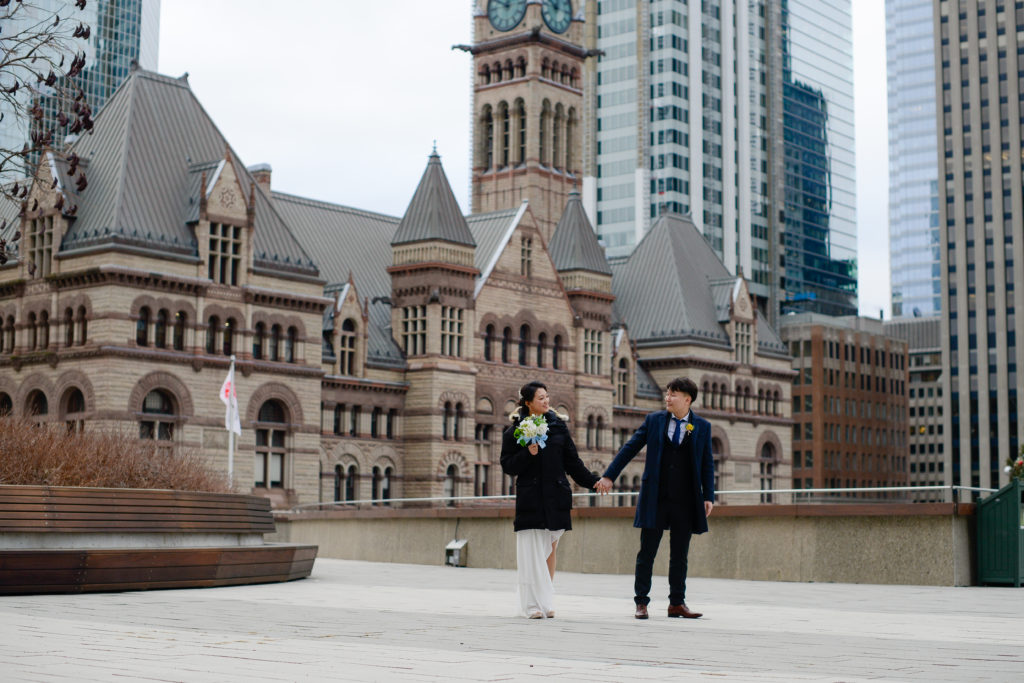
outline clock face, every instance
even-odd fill
[[[527,0],[488,0],[487,11],[489,19],[493,27],[500,31],[508,31],[513,29],[520,23],[524,16],[526,11]]]
[[[542,9],[542,16],[548,28],[557,33],[563,33],[569,28],[572,16],[572,7],[571,0],[543,0]]]

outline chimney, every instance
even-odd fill
[[[265,193],[269,195],[271,190],[271,182],[272,168],[270,164],[263,163],[246,168],[250,173],[257,184],[262,188]]]

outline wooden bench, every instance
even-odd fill
[[[0,594],[105,591],[218,586],[293,580],[310,576],[318,546],[286,544],[263,544],[263,534],[275,531],[269,500],[258,496],[155,490],[26,486],[0,486]]]

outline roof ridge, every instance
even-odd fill
[[[137,94],[137,86],[135,80],[139,73],[137,70],[130,73],[128,78],[122,84],[125,89],[123,96],[128,98],[124,116],[125,122],[122,140],[122,147],[116,179],[116,191],[114,205],[114,212],[111,226],[106,226],[115,234],[121,232],[121,217],[124,210],[125,184],[124,180],[127,176],[128,152],[132,137],[132,131],[134,127],[134,115],[135,101]],[[104,109],[113,101],[113,95],[105,104]]]
[[[391,215],[364,209],[361,209],[343,204],[301,196],[277,190],[271,190],[271,199],[279,199],[321,208],[373,217],[378,217],[391,220],[400,221],[401,217]]]

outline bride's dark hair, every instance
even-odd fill
[[[520,418],[525,417],[530,414],[526,402],[533,401],[538,389],[542,389],[547,390],[546,385],[538,381],[533,381],[520,388],[519,410],[518,411]]]

